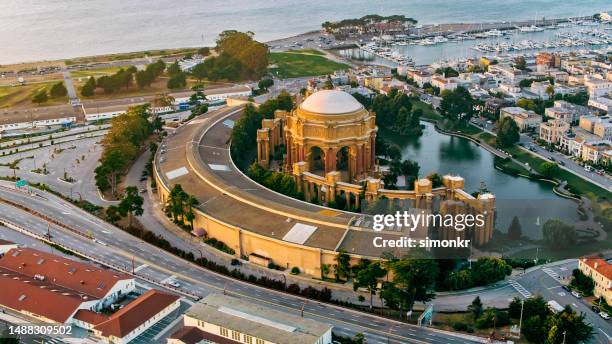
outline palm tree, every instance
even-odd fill
[[[195,218],[195,214],[192,208],[196,206],[200,203],[199,202],[196,198],[192,196],[188,196],[186,203],[187,203],[188,210],[186,214],[185,213],[185,218],[190,224],[191,230],[195,229],[194,228],[193,221]]]

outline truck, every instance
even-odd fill
[[[559,303],[554,300],[552,300],[547,302],[549,308],[552,312],[556,314],[561,312],[565,309]]]

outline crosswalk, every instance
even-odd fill
[[[556,280],[560,279],[560,277],[558,273],[557,273],[553,270],[549,268],[544,268],[541,270],[551,277]]]
[[[524,297],[527,298],[531,297],[532,295],[529,291],[524,288],[520,283],[515,280],[510,279],[508,281],[511,286]]]

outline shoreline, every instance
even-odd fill
[[[549,18],[541,20],[529,19],[524,20],[506,21],[468,22],[442,23],[423,23],[420,30],[424,30],[427,32],[423,36],[446,34],[461,32],[474,32],[491,30],[496,28],[502,30],[515,26],[531,25],[535,24],[546,25],[568,22],[574,20],[583,20],[592,18],[594,16],[582,16],[559,18]],[[106,58],[110,58],[114,61],[111,57],[121,55],[143,55],[147,53],[153,53],[148,57],[170,57],[174,54],[165,54],[170,52],[180,53],[184,51],[198,49],[206,45],[195,45],[190,46],[159,48],[153,48],[145,50],[128,51],[130,50],[89,55],[44,59],[38,59],[14,62],[4,62],[0,61],[0,73],[11,66],[41,64],[49,66],[58,65],[65,67],[70,66],[65,61],[76,60],[96,60]],[[283,42],[315,35],[331,35],[320,28],[292,35],[282,37],[262,42],[269,46]],[[343,47],[334,47],[326,50],[340,49]],[[354,45],[356,42],[350,42],[345,45]],[[467,30],[473,26],[477,26],[471,30]]]

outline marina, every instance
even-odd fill
[[[612,44],[612,24],[589,21],[575,21],[543,26],[517,26],[511,29],[500,30],[496,29],[472,32],[456,32],[424,38],[405,35],[387,35],[372,37],[370,41],[356,44],[357,48],[340,50],[340,55],[358,60],[364,60],[390,66],[410,66],[428,64],[446,60],[459,60],[477,57],[484,54],[491,55],[511,55],[519,52],[523,55],[535,54],[541,51],[567,51],[608,50]]]

